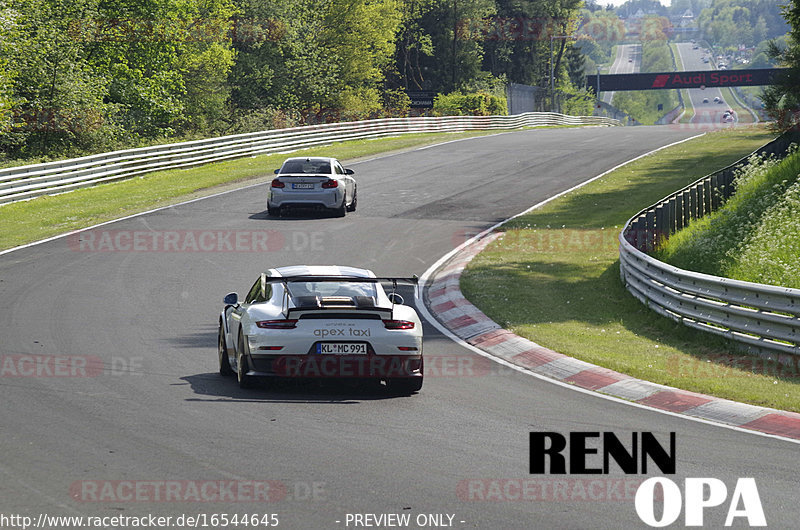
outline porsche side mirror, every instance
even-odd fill
[[[353,169],[345,168],[345,173],[348,175],[353,175],[354,173]]]
[[[224,297],[223,302],[224,304],[229,305],[236,305],[238,302],[238,294],[236,293],[229,293]]]
[[[280,168],[276,169],[275,168],[274,173],[277,174],[280,172]]]

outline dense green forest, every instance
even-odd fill
[[[489,104],[477,106],[477,111],[504,110],[491,96],[502,95],[506,81],[548,86],[550,47],[549,33],[566,34],[579,15],[579,0],[8,0],[0,8],[0,153],[7,159],[80,153],[161,140],[225,134],[322,121],[334,121],[390,115],[404,115],[409,110],[408,90],[432,90],[439,94],[484,92]],[[564,59],[569,42],[557,39],[553,54],[558,86],[570,84]]]
[[[776,0],[675,0],[669,8],[653,0],[631,0],[619,8],[578,0],[5,0],[0,5],[0,161],[52,158],[173,140],[229,134],[312,123],[404,115],[418,110],[409,108],[408,91],[425,90],[439,94],[433,113],[505,113],[504,88],[510,82],[549,88],[551,68],[561,111],[577,114],[591,112],[593,98],[584,85],[585,74],[610,61],[612,46],[618,42],[647,41],[646,53],[660,68],[667,40],[672,37],[668,17],[691,8],[698,16],[700,31],[719,46],[758,45],[767,53],[769,40],[787,31]],[[622,19],[641,9],[648,14],[639,33],[632,38]],[[771,61],[781,61],[774,52]]]

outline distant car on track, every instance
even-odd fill
[[[706,97],[705,96],[702,100],[702,103],[709,103],[709,99]]]
[[[223,309],[219,318],[218,345],[219,372],[224,375],[236,374],[241,387],[247,387],[257,378],[342,378],[386,383],[391,391],[406,394],[421,390],[423,382],[423,333],[421,321],[414,308],[406,304],[395,290],[399,283],[417,285],[417,278],[379,278],[370,270],[340,266],[305,266],[299,265],[271,269],[259,276],[242,301],[235,292],[225,296]],[[381,282],[392,285],[392,291],[387,294]]]
[[[328,157],[294,157],[286,160],[281,167],[275,171],[276,177],[272,180],[267,201],[267,210],[270,215],[278,216],[290,208],[331,209],[337,216],[344,217],[347,211],[355,211],[357,204],[357,185],[353,176],[353,170],[344,168],[337,159]]]
[[[718,104],[721,104],[722,102],[721,98],[717,96],[717,97],[714,98],[714,102]]]

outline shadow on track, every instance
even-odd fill
[[[310,220],[338,218],[332,210],[328,210],[313,208],[294,208],[285,212],[281,216],[271,215],[265,210],[260,212],[250,214],[247,219],[256,220],[266,220],[295,221],[305,221]],[[348,215],[353,215],[353,212]]]
[[[300,402],[326,404],[355,404],[361,401],[371,401],[414,396],[400,395],[392,392],[385,386],[376,381],[336,379],[292,379],[264,382],[256,382],[252,389],[239,389],[235,378],[224,377],[217,373],[203,373],[181,377],[181,380],[186,381],[197,395],[206,397],[191,398],[186,401],[205,402],[236,401],[274,403]]]

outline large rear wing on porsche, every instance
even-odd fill
[[[411,284],[418,288],[419,280],[418,276],[408,277],[368,277],[346,276],[302,275],[280,277],[273,277],[265,275],[261,277],[265,283],[280,283],[284,285],[283,313],[288,317],[293,312],[323,310],[385,312],[393,315],[398,284]],[[390,307],[378,306],[374,298],[366,296],[344,297],[331,296],[327,297],[313,296],[292,296],[289,287],[289,283],[302,283],[300,282],[363,283],[391,283],[392,290],[388,297],[392,303]],[[295,307],[289,307],[290,298]]]

